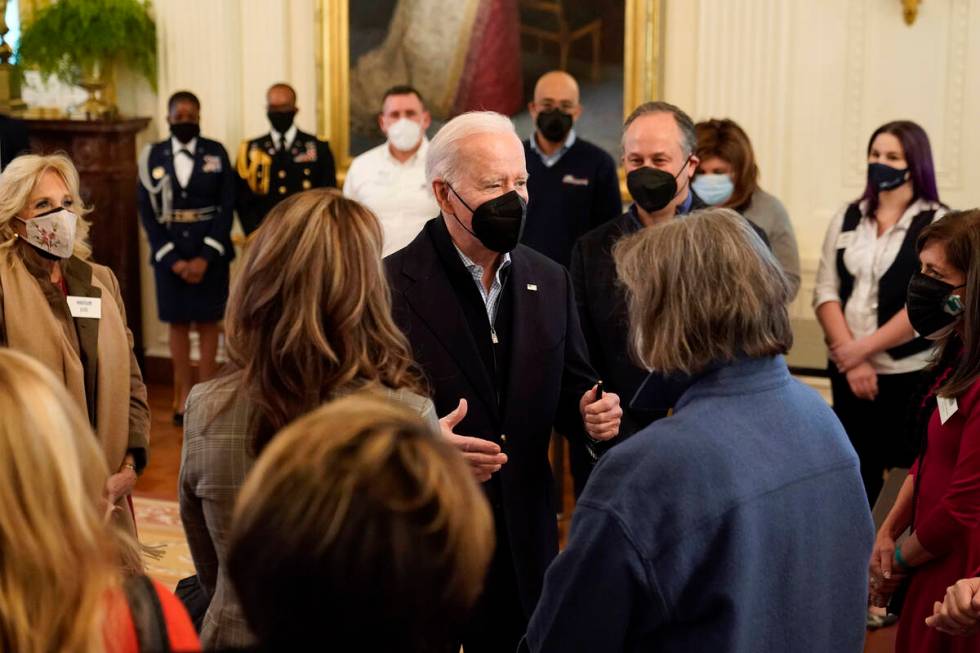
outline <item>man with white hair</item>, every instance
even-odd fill
[[[544,572],[557,553],[554,487],[547,456],[552,427],[568,435],[576,447],[616,437],[622,412],[618,396],[610,392],[599,398],[578,318],[570,277],[563,267],[519,243],[527,213],[527,175],[523,146],[508,118],[493,112],[471,112],[452,119],[430,142],[425,172],[442,214],[429,222],[411,244],[384,260],[392,290],[394,316],[412,344],[414,356],[425,373],[442,421],[443,435],[460,449],[484,487],[495,517],[497,547],[483,594],[461,639],[467,653],[514,651],[540,596]]]

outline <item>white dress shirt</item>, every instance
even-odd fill
[[[182,143],[174,137],[171,137],[172,152],[174,169],[177,181],[181,188],[186,188],[193,171],[195,162],[194,158],[197,138],[196,137],[186,144]],[[187,150],[190,154],[190,156],[178,153],[182,149]]]
[[[852,236],[841,235],[846,206],[835,215],[829,226],[824,243],[816,280],[813,303],[814,309],[827,302],[841,300],[839,293],[840,283],[837,268],[837,249],[844,249],[844,265],[854,278],[853,289],[844,311],[845,320],[855,340],[867,336],[878,330],[878,293],[880,280],[895,260],[914,217],[923,211],[936,210],[934,220],[941,218],[948,211],[938,203],[920,199],[910,205],[896,224],[878,237],[876,220],[866,214],[867,204],[864,200],[860,205],[862,216]],[[886,352],[879,352],[868,360],[879,374],[907,373],[922,369],[928,365],[933,353],[931,349],[896,360]]]
[[[384,235],[383,257],[404,248],[417,236],[426,222],[438,215],[439,209],[430,186],[425,179],[425,160],[428,148],[428,138],[423,138],[422,144],[414,155],[403,163],[392,157],[387,142],[360,155],[353,160],[347,173],[343,188],[344,195],[365,205],[377,215],[382,226]]]
[[[296,137],[298,129],[294,122],[284,134],[281,134],[273,128],[270,128],[270,135],[275,146],[282,142],[282,149],[285,150],[291,146]]]

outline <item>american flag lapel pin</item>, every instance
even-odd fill
[[[528,291],[532,291],[536,292],[538,289],[537,285],[533,283],[528,283],[526,287]]]

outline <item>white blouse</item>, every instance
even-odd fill
[[[876,220],[866,214],[868,202],[862,201],[860,205],[862,216],[852,235],[841,233],[846,205],[832,219],[825,238],[816,279],[813,303],[814,309],[827,302],[842,302],[839,294],[840,284],[837,268],[837,254],[839,249],[844,249],[844,265],[854,278],[853,290],[844,310],[845,320],[855,340],[867,336],[878,330],[878,295],[879,281],[896,259],[914,217],[923,211],[935,210],[934,222],[949,211],[938,203],[920,199],[910,204],[899,221],[878,237]],[[934,350],[930,349],[896,360],[886,352],[879,352],[868,360],[879,374],[896,374],[921,370],[929,364]]]

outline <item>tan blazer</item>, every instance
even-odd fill
[[[228,377],[196,385],[188,397],[185,413],[185,427],[179,483],[179,496],[181,517],[196,570],[203,588],[212,598],[202,626],[201,640],[204,650],[247,647],[255,643],[226,572],[227,546],[231,517],[238,491],[254,461],[250,451],[248,428],[251,405],[240,390],[240,373]],[[403,402],[415,410],[438,431],[438,421],[432,401],[407,391],[388,391],[390,398]]]
[[[72,318],[66,301],[53,305],[46,302],[35,310],[49,312],[67,333],[71,334],[72,351],[80,362],[84,384],[84,397],[76,397],[86,410],[90,422],[99,435],[110,473],[118,471],[128,450],[133,454],[138,471],[145,466],[148,456],[150,418],[146,390],[133,349],[133,338],[125,320],[125,310],[117,279],[109,268],[73,257],[60,263],[69,296],[101,298],[112,305],[103,304],[104,319],[109,319],[110,305],[115,319],[122,320],[117,332],[128,340],[120,346],[109,346],[99,341],[100,320]],[[25,327],[31,328],[31,315],[7,315],[13,303],[4,301],[4,288],[0,283],[0,345],[7,346],[13,320],[29,320]],[[128,396],[99,397],[100,379],[105,380],[103,375],[121,375],[108,386],[128,389]],[[21,352],[43,361],[49,360],[55,344],[39,338],[33,349]],[[98,426],[103,416],[99,410],[120,416],[110,423],[123,425],[106,432]],[[121,521],[135,534],[131,518]],[[108,289],[111,297],[102,297],[103,289]],[[119,512],[129,516],[129,510]],[[22,313],[29,309],[21,308]]]

